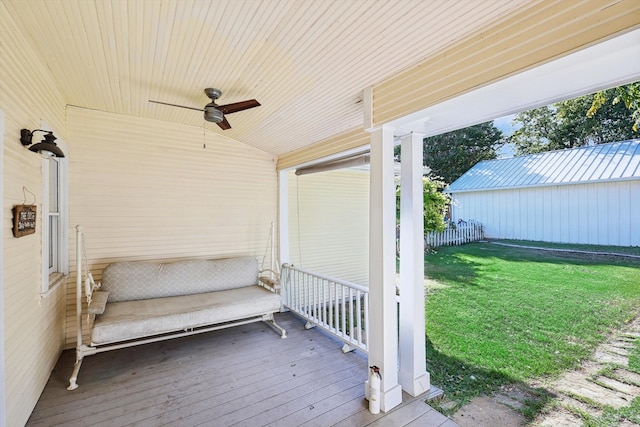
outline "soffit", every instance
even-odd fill
[[[16,25],[31,41],[46,63],[67,103],[86,108],[207,128],[275,155],[281,155],[363,126],[362,89],[376,84],[462,40],[477,34],[513,12],[537,3],[533,0],[479,0],[459,2],[436,0],[373,1],[369,0],[330,1],[271,0],[253,1],[151,0],[129,1],[101,0],[2,0]],[[199,112],[148,103],[149,99],[202,108],[209,100],[202,91],[207,86],[223,90],[220,105],[255,97],[263,106],[227,116],[233,129],[222,132],[216,125],[205,122]]]

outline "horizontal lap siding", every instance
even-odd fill
[[[375,86],[373,92],[373,125],[380,125],[436,104],[516,73],[520,72],[594,43],[617,33],[637,27],[640,22],[640,2],[633,0],[614,1],[610,0],[586,0],[569,2],[561,0],[543,0],[529,8],[524,8],[507,17],[492,28],[462,41],[458,45],[430,57],[419,64]]]
[[[289,187],[289,216],[290,260],[293,265],[315,272],[363,285],[368,285],[369,185],[369,172],[363,171],[340,170],[297,176],[292,172],[288,173]]]
[[[108,263],[119,260],[138,260],[196,258],[218,258],[237,255],[255,255],[261,262],[269,247],[270,225],[277,217],[277,179],[274,157],[225,137],[219,133],[187,126],[69,107],[68,112],[69,141],[72,148],[70,171],[70,225],[82,224],[85,231],[89,265],[96,278],[100,279],[102,270]],[[67,345],[73,345],[75,338],[75,271],[72,272],[67,291]],[[72,270],[75,266],[75,247],[70,250]],[[265,267],[271,265],[267,257]]]
[[[483,224],[486,238],[515,239],[555,242],[623,246],[640,246],[640,221],[637,216],[640,206],[640,180],[616,182],[542,187],[496,191],[482,191],[454,194],[453,219],[476,220]]]
[[[345,132],[305,148],[288,153],[278,158],[278,170],[284,170],[311,161],[356,148],[368,145],[370,142],[370,137],[368,132],[361,128],[359,128]]]
[[[65,137],[64,101],[45,65],[9,16],[4,4],[0,3],[0,88],[0,108],[5,114],[4,163],[4,192],[3,231],[4,269],[3,274],[4,304],[0,311],[4,319],[4,337],[5,371],[6,413],[0,413],[0,425],[5,421],[7,426],[24,425],[38,399],[62,348],[64,336],[64,290],[60,287],[45,298],[40,297],[42,276],[41,257],[42,203],[41,157],[22,146],[19,141],[20,128],[38,129],[43,119],[54,128],[56,137]],[[12,233],[12,206],[25,203],[24,187],[36,197],[26,193],[26,203],[35,203],[37,207],[36,233],[15,239]],[[38,142],[42,134],[34,136],[34,142]]]

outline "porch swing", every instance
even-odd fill
[[[67,390],[77,389],[77,378],[84,357],[107,351],[197,334],[255,322],[264,322],[280,334],[281,338],[286,338],[286,331],[274,321],[274,313],[280,312],[282,308],[278,268],[274,266],[274,247],[272,242],[271,267],[261,271],[255,256],[239,256],[217,259],[190,259],[172,262],[152,261],[117,262],[110,264],[103,270],[101,281],[96,283],[88,266],[83,229],[77,225],[76,298],[76,317],[77,327],[76,360]],[[83,344],[83,290],[86,296],[87,312],[87,323],[90,339],[89,345]],[[264,267],[266,254],[262,261]]]

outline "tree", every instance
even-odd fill
[[[431,231],[443,231],[446,226],[444,220],[444,214],[449,203],[450,199],[448,195],[442,192],[447,183],[433,176],[423,176],[424,218],[424,229],[425,233]],[[396,204],[397,222],[399,222],[400,202],[400,195],[401,189],[399,183],[396,184]]]
[[[447,183],[435,177],[423,177],[424,212],[424,225],[425,233],[431,231],[443,232],[446,226],[444,220],[444,215],[450,202],[450,197],[442,191]]]
[[[619,141],[633,138],[639,135],[634,128],[634,112],[628,109],[626,102],[606,102],[616,90],[612,90],[584,96],[569,100],[563,101],[547,106],[523,112],[517,115],[513,122],[514,127],[518,127],[509,139],[516,147],[517,154],[525,154]],[[626,93],[626,89],[622,86],[621,90]],[[634,106],[633,101],[628,104]]]
[[[616,104],[622,101],[627,109],[632,111],[632,118],[634,122],[632,128],[636,132],[640,130],[640,82],[635,82],[630,84],[621,86],[607,90],[601,91],[595,94],[592,104],[587,113],[587,117],[593,117],[610,98],[612,104]]]
[[[423,147],[424,153],[424,164],[430,168],[434,174],[440,177],[447,183],[453,182],[479,161],[497,158],[496,151],[503,143],[503,133],[493,125],[493,122],[487,122],[462,129],[431,137],[425,138]]]

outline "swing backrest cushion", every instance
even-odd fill
[[[206,260],[189,260],[173,262],[155,262],[141,261],[112,263],[104,269],[101,280],[102,284],[102,291],[109,291],[108,302],[139,300],[195,294],[233,289],[257,284],[259,271],[257,259],[253,257],[235,257],[233,258]]]

